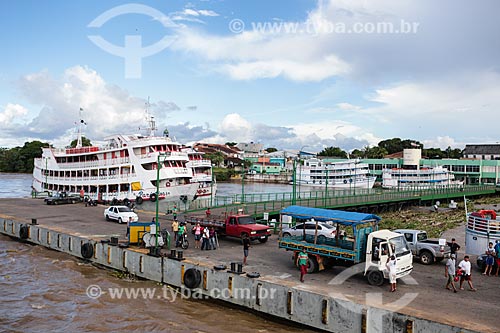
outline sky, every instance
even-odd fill
[[[108,135],[140,133],[146,128],[146,108],[156,119],[159,135],[166,128],[177,141],[186,144],[197,142],[257,142],[269,147],[318,151],[334,145],[348,151],[374,145],[387,138],[414,139],[424,143],[424,147],[461,148],[470,143],[495,143],[499,141],[500,109],[500,22],[497,18],[500,7],[499,1],[363,0],[263,0],[143,1],[133,2],[89,0],[18,1],[0,1],[0,147],[22,146],[26,141],[39,140],[63,148],[76,137],[76,123],[85,120],[84,135],[96,143]]]

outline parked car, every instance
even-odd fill
[[[487,255],[486,254],[482,254],[477,256],[477,265],[480,271],[483,272],[485,271],[485,263]],[[496,273],[497,267],[496,258],[495,258],[492,270],[492,273]]]
[[[324,242],[328,238],[335,238],[336,228],[331,225],[324,222],[319,222],[317,227],[318,231],[317,236],[318,234],[318,242]],[[284,228],[282,232],[283,237],[298,236],[303,235],[304,231],[304,223],[300,223],[292,227],[288,228]],[[308,235],[315,235],[316,222],[305,222],[305,233]]]
[[[104,210],[104,216],[107,221],[114,220],[121,224],[128,221],[130,217],[132,218],[132,222],[134,222],[138,221],[138,217],[136,213],[132,211],[129,207],[125,206],[110,206]]]
[[[422,230],[404,229],[394,230],[394,232],[398,233],[403,234],[412,251],[413,255],[418,256],[422,264],[427,265],[437,262],[442,261],[444,258],[449,257],[450,251],[449,246],[445,245],[440,245],[438,239],[433,239],[427,238],[427,232]]]
[[[44,199],[44,202],[48,205],[70,204],[73,204],[78,202],[81,200],[79,196],[67,195],[67,193],[65,192],[58,192],[53,195],[48,197]]]

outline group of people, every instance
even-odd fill
[[[200,223],[197,223],[193,229],[195,240],[195,248],[200,248],[203,250],[216,250],[217,246],[216,232],[214,227],[201,227]],[[201,248],[200,246],[200,239],[201,241]]]
[[[447,282],[445,286],[446,289],[451,290],[455,293],[458,291],[454,283],[459,281],[459,289],[464,291],[463,285],[466,281],[471,291],[476,291],[472,283],[471,272],[471,266],[470,257],[467,255],[465,255],[463,260],[456,267],[456,261],[458,256],[458,252],[460,249],[460,245],[456,242],[455,238],[452,238],[451,243],[447,243],[450,248],[450,256],[447,261],[445,267],[445,277],[447,278]]]
[[[195,227],[193,227],[192,231],[194,235],[195,241],[195,248],[199,248],[202,250],[213,250],[217,249],[218,244],[217,239],[217,235],[214,227],[202,227],[198,222]],[[174,240],[177,247],[181,246],[182,240],[187,234],[187,227],[185,222],[179,223],[176,218],[172,222],[172,231],[174,235]]]
[[[500,269],[500,240],[496,240],[496,243],[494,247],[492,242],[489,242],[488,246],[485,252],[487,256],[485,260],[485,270],[482,275],[486,275],[491,276],[493,272],[492,273],[493,269],[495,261],[496,261],[497,267],[495,275],[497,277]]]

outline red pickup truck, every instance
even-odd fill
[[[202,218],[198,216],[185,216],[185,222],[195,226],[198,222],[203,227],[214,227],[217,233],[221,236],[229,236],[241,238],[247,234],[252,241],[258,240],[262,243],[265,243],[271,235],[270,228],[265,225],[257,224],[254,218],[250,215],[239,214],[235,215],[230,215],[223,217],[216,217]]]

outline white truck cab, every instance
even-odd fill
[[[386,266],[389,257],[393,255],[396,257],[396,276],[399,278],[410,274],[413,268],[413,255],[403,235],[387,230],[380,230],[369,233],[367,240],[365,267],[365,274],[368,278],[368,282],[373,285],[382,285],[384,278],[388,280],[388,272]]]

